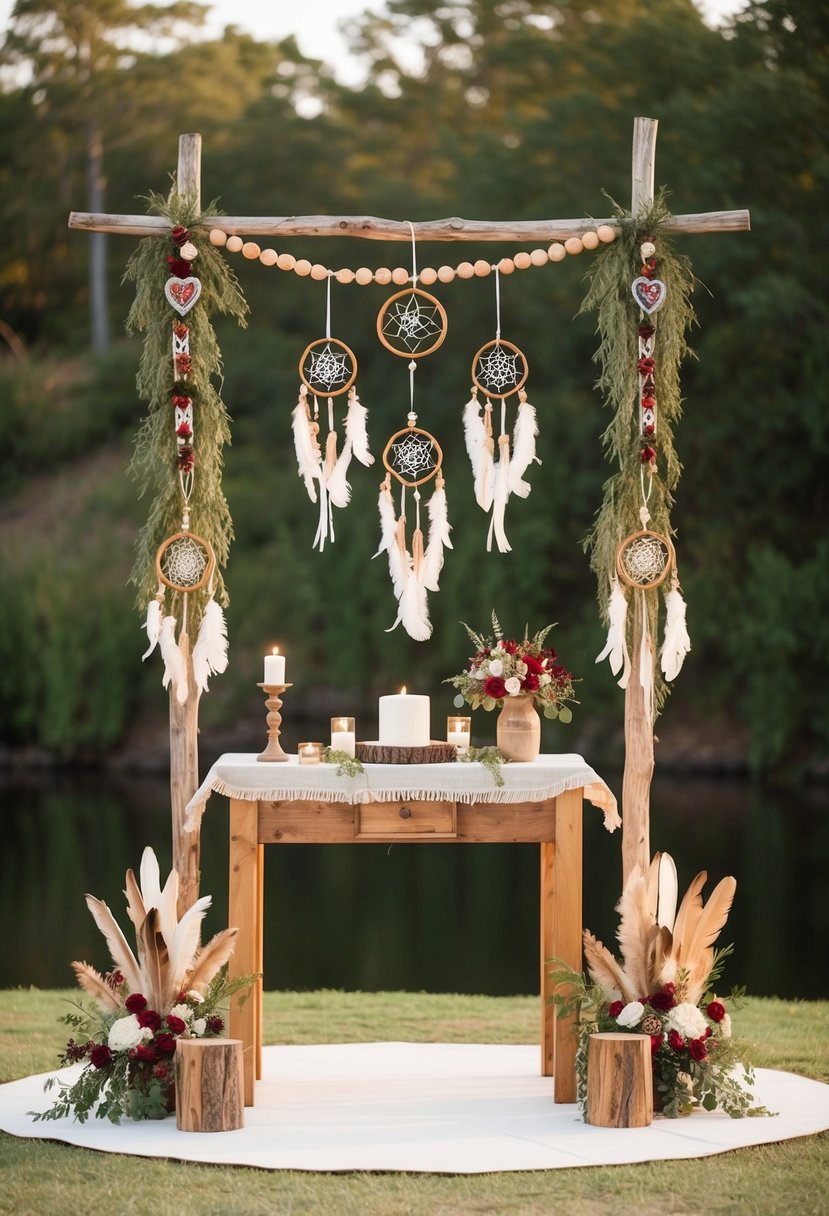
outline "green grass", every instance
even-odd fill
[[[98,1153],[49,1142],[0,1137],[0,1212],[24,1216],[121,1216],[224,1216],[228,1214],[295,1216],[421,1216],[453,1216],[458,1213],[536,1216],[665,1213],[693,1216],[825,1216],[829,1209],[829,1134],[732,1152],[698,1161],[456,1177],[396,1174],[308,1174],[203,1166]],[[394,993],[365,994],[324,991],[308,993],[270,993],[265,996],[265,1041],[292,1043],[389,1040],[515,1042],[538,1041],[538,999]],[[754,999],[734,1017],[740,1037],[752,1041],[757,1066],[785,1069],[829,1081],[829,1003]],[[51,1069],[63,1044],[63,1027],[56,1021],[75,992],[29,990],[0,991],[0,1081]]]

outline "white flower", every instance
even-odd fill
[[[152,1038],[152,1031],[139,1025],[136,1015],[130,1014],[115,1021],[111,1026],[108,1037],[108,1046],[113,1051],[129,1050],[137,1046],[148,1038]]]
[[[716,1033],[718,1033],[721,1038],[726,1039],[730,1038],[732,1034],[732,1024],[730,1015],[726,1012],[716,1027]]]
[[[527,673],[527,664],[521,660],[517,660],[515,664],[515,673],[519,678],[523,678]]]
[[[479,667],[473,670],[471,674],[473,679],[479,680],[483,681],[486,677],[485,672]]]
[[[204,1035],[206,1029],[207,1023],[205,1018],[199,1018],[194,1020],[192,1027],[193,1034],[200,1037],[200,1036]]]
[[[551,682],[552,678],[548,673],[543,673],[539,675],[539,686],[545,686]]]
[[[509,678],[505,682],[505,689],[509,696],[515,696],[519,694],[521,690],[521,681],[516,677],[514,676]]]
[[[192,1020],[193,1013],[192,1009],[188,1006],[182,1003],[183,1004],[178,1004],[171,1008],[168,1016],[174,1016],[179,1018],[188,1023]]]
[[[638,1001],[634,1001],[625,1005],[618,1016],[617,1021],[620,1026],[629,1027],[633,1027],[637,1025],[641,1019],[644,1013],[644,1005]]]
[[[705,1034],[708,1024],[702,1012],[694,1005],[684,1002],[671,1009],[667,1016],[667,1024],[670,1029],[674,1029],[688,1039],[696,1039]]]
[[[203,1002],[204,998],[202,994],[194,989],[187,992],[187,999],[198,1005]]]
[[[490,660],[489,667],[489,675],[497,677],[503,675],[503,664],[500,659]]]

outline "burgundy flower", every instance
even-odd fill
[[[536,691],[539,686],[539,676],[531,672],[528,672],[521,682],[522,689],[526,691]]]
[[[525,655],[522,659],[526,666],[528,672],[539,676],[545,669],[545,665],[546,659],[530,655]]]
[[[669,1031],[667,1040],[670,1047],[677,1052],[683,1050],[685,1046],[685,1040],[681,1033],[674,1029]]]
[[[126,1010],[132,1014],[138,1014],[147,1008],[148,1003],[146,998],[141,993],[132,993],[126,998],[125,1005]]]
[[[650,1034],[651,1054],[655,1056],[662,1044],[663,1039],[661,1034]]]
[[[655,371],[655,359],[651,356],[644,356],[638,360],[637,367],[640,374],[644,376],[649,376]]]
[[[180,258],[168,256],[167,261],[170,274],[179,278],[186,278],[190,275],[191,267],[191,263]]]
[[[613,1018],[618,1018],[619,1015],[624,1007],[624,1002],[620,1000],[616,1000],[610,1004],[608,1011],[608,1015]]]
[[[170,1033],[163,1032],[156,1035],[154,1041],[154,1045],[156,1050],[159,1055],[172,1055],[176,1049],[176,1041],[174,1035]]]
[[[484,683],[484,693],[488,696],[496,700],[504,697],[506,692],[504,678],[493,676],[488,676]]]
[[[179,340],[183,340],[188,335],[189,331],[188,326],[180,322],[174,326],[173,331],[175,335]]]
[[[106,1067],[112,1059],[112,1053],[109,1047],[105,1044],[97,1044],[90,1053],[90,1061],[95,1068],[100,1069]]]
[[[166,1023],[169,1031],[174,1035],[179,1035],[183,1033],[186,1028],[184,1020],[177,1016],[168,1014],[166,1019]]]
[[[147,1044],[139,1044],[129,1052],[130,1058],[138,1061],[150,1063],[155,1062],[156,1058],[156,1052],[152,1046]]]
[[[224,1022],[222,1018],[216,1014],[206,1019],[206,1028],[209,1033],[217,1035],[221,1033],[224,1028]]]
[[[185,409],[190,404],[192,399],[188,396],[174,393],[172,397],[172,403],[176,408]]]
[[[193,432],[189,425],[184,421],[176,430],[176,435],[182,439],[187,439],[192,437]]]
[[[106,984],[113,990],[123,985],[125,981],[124,977],[120,971],[115,969],[106,973],[104,977]]]
[[[171,238],[174,244],[180,247],[189,240],[189,233],[186,227],[179,225],[175,225],[171,231]]]
[[[706,1012],[709,1018],[715,1022],[720,1022],[724,1017],[726,1013],[725,1006],[718,1000],[713,1000],[706,1006]]]
[[[639,326],[637,331],[639,337],[645,340],[653,336],[655,330],[653,326],[646,322]]]
[[[63,1064],[76,1063],[86,1056],[91,1047],[94,1048],[94,1044],[87,1043],[83,1044],[76,1043],[71,1037],[67,1044],[64,1054],[60,1057]]]
[[[193,469],[195,461],[195,456],[193,446],[185,444],[180,447],[178,453],[178,467],[181,472],[188,473]]]
[[[660,991],[652,994],[647,998],[647,1003],[654,1009],[660,1012],[667,1012],[675,1006],[676,1002],[673,994],[665,990]]]
[[[654,449],[647,444],[640,452],[640,458],[643,464],[649,463],[654,464],[656,463],[656,453]]]
[[[688,1046],[692,1058],[696,1061],[701,1061],[707,1058],[708,1052],[705,1042],[701,1037],[690,1041]]]
[[[155,1010],[147,1009],[137,1013],[137,1020],[139,1025],[143,1028],[148,1028],[154,1033],[161,1027],[161,1017]]]
[[[503,648],[507,654],[514,655],[517,651],[518,647],[516,642],[512,641],[507,641],[502,643]]]
[[[157,1062],[152,1069],[153,1076],[160,1080],[165,1080],[169,1075],[169,1065],[165,1062]]]

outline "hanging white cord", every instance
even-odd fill
[[[330,340],[331,336],[331,281],[333,276],[333,272],[329,270],[327,277],[326,321],[326,339]]]
[[[643,463],[640,467],[640,485],[642,496],[643,504],[639,512],[640,520],[644,529],[651,518],[648,508],[648,501],[653,488],[653,480],[650,476],[647,491],[645,488],[645,467]]]
[[[496,305],[496,340],[500,339],[501,333],[500,300],[500,274],[497,264],[494,269],[495,279]]]
[[[410,227],[412,242],[412,273],[411,277],[412,281],[412,286],[415,288],[418,280],[416,256],[416,240],[414,227],[411,221],[407,221]]]
[[[414,493],[415,504],[416,508],[415,529],[419,531],[421,527],[420,518],[420,506],[421,496],[418,488],[415,488]]]
[[[500,434],[503,435],[506,433],[506,399],[502,397],[501,404],[501,421]]]
[[[328,427],[329,431],[334,430],[334,406],[333,397],[328,397]]]

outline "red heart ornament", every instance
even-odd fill
[[[631,289],[634,298],[644,312],[650,315],[659,309],[665,301],[667,290],[665,283],[658,279],[650,279],[646,277],[639,277],[633,281]]]
[[[201,281],[193,276],[182,279],[175,277],[170,277],[165,284],[165,296],[172,307],[182,316],[186,315],[195,304],[201,293]]]

